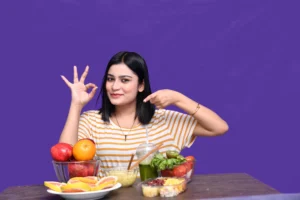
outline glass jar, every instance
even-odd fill
[[[156,169],[151,167],[150,164],[154,156],[158,151],[152,153],[148,156],[139,164],[139,168],[141,181],[148,180],[146,179],[154,178],[158,177],[158,173]],[[137,147],[136,154],[138,158],[139,159],[145,155],[156,147],[156,145],[152,143],[145,143],[141,144]]]

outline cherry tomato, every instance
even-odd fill
[[[185,157],[186,161],[190,161],[194,162],[195,161],[195,157],[193,156],[189,156]]]
[[[187,171],[187,170],[186,166],[182,165],[178,165],[180,166],[177,166],[173,168],[173,172],[174,176],[178,177],[182,177],[182,176],[186,175]]]

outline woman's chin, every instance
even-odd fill
[[[127,103],[119,100],[113,99],[109,101],[112,103],[110,104],[113,104],[115,106],[127,105],[125,104]]]
[[[120,106],[129,105],[133,103],[135,104],[134,100],[133,102],[131,102],[125,101],[121,99],[112,99],[110,100],[111,104],[113,104],[115,106]]]

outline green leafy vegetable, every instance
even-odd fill
[[[173,169],[174,167],[183,163],[187,160],[181,155],[179,154],[175,156],[177,157],[171,158],[165,158],[162,153],[157,153],[151,161],[150,166],[157,169],[158,170]]]

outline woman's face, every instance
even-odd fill
[[[106,86],[107,94],[110,101],[113,105],[119,106],[128,104],[132,103],[136,101],[136,97],[138,92],[142,92],[144,88],[143,84],[139,85],[138,80],[138,76],[125,64],[123,63],[119,63],[121,64],[112,65],[109,70],[107,75]]]

